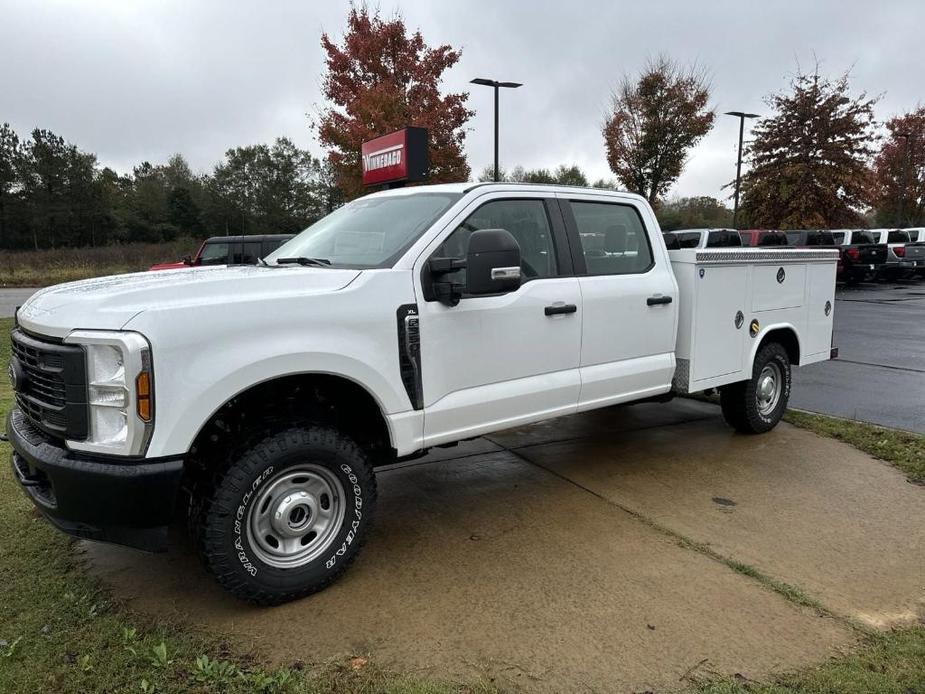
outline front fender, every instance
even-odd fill
[[[147,454],[148,458],[187,453],[204,424],[226,403],[255,386],[281,377],[305,374],[321,374],[342,377],[359,385],[373,397],[389,425],[391,437],[394,443],[395,437],[385,403],[399,399],[399,394],[391,392],[387,380],[367,364],[349,356],[317,352],[305,352],[296,354],[281,355],[245,364],[216,378],[212,384],[196,390],[192,397],[174,383],[155,386],[156,398],[155,403],[164,402],[175,403],[170,409],[158,408],[155,429]]]
[[[396,305],[412,302],[410,273],[381,272],[365,273],[347,288],[319,296],[244,294],[229,298],[228,304],[179,307],[160,304],[135,316],[124,328],[142,332],[151,342],[154,379],[155,424],[148,457],[185,454],[205,421],[228,400],[256,385],[283,376],[311,373],[336,375],[358,383],[375,399],[389,424],[391,435],[405,412],[414,411],[401,378],[396,327]],[[407,428],[413,432],[413,417]]]

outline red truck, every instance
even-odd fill
[[[212,265],[255,265],[259,259],[267,256],[295,235],[289,234],[268,234],[266,235],[231,236],[210,237],[203,242],[193,257],[188,256],[178,262],[161,263],[151,266],[150,270],[163,270]]]

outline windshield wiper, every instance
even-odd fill
[[[302,266],[306,266],[327,267],[331,265],[331,260],[324,258],[302,257],[294,257],[280,258],[276,260],[277,265],[290,264],[298,264]]]

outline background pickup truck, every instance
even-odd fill
[[[176,262],[154,264],[149,270],[163,270],[214,265],[252,265],[257,263],[259,259],[267,256],[293,237],[293,234],[267,234],[263,235],[231,236],[210,237],[203,242],[195,254]]]
[[[672,250],[686,248],[704,248],[739,247],[749,244],[744,243],[740,233],[733,229],[683,229],[670,232],[664,232],[663,236],[667,249]]]
[[[837,250],[737,248],[667,250],[650,205],[636,195],[569,187],[505,184],[454,184],[391,190],[355,200],[315,224],[256,266],[206,267],[87,280],[40,290],[18,310],[11,367],[16,403],[8,422],[15,475],[38,509],[66,533],[156,550],[166,547],[166,528],[179,504],[185,510],[207,569],[233,594],[257,604],[279,603],[321,589],[344,572],[368,533],[376,502],[375,467],[497,430],[598,408],[717,388],[727,423],[742,433],[761,433],[775,427],[788,403],[792,367],[830,359]]]
[[[886,247],[878,243],[878,233],[869,231],[870,230],[836,230],[832,232],[836,244],[840,250],[837,278],[851,284],[878,277],[886,263],[887,253]]]
[[[898,229],[874,229],[869,232],[877,239],[877,243],[884,247],[887,253],[886,260],[881,272],[884,277],[895,278],[914,274],[925,267],[925,246],[913,242],[911,232],[906,230]]]

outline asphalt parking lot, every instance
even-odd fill
[[[838,288],[834,321],[834,340],[840,351],[839,359],[795,370],[791,406],[808,410],[925,433],[925,280],[901,283],[866,284],[856,288]]]
[[[740,436],[724,425],[717,406],[689,399],[591,412],[504,432],[380,471],[376,526],[359,560],[340,581],[319,594],[270,610],[237,603],[206,576],[179,528],[167,555],[146,555],[119,547],[91,544],[84,546],[93,571],[133,608],[231,635],[232,640],[283,665],[362,655],[403,672],[465,679],[489,676],[505,687],[535,691],[666,691],[708,674],[736,674],[755,679],[821,661],[856,641],[852,623],[879,630],[910,623],[925,616],[924,548],[925,488],[911,484],[898,471],[846,445],[785,424],[762,436]],[[826,611],[796,605],[740,567],[794,587],[822,605]]]
[[[795,370],[791,405],[797,408],[919,432],[925,434],[925,281],[911,281],[902,283],[866,284],[856,288],[839,287],[836,296],[835,319],[835,342],[840,350],[840,359]],[[0,289],[0,317],[12,316],[15,307],[23,303],[35,289]]]

